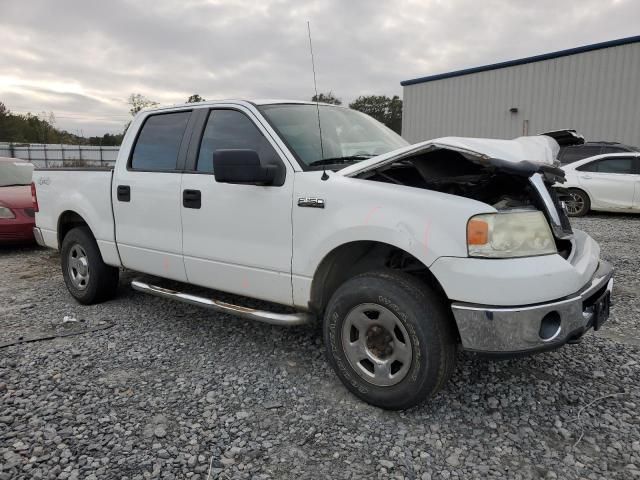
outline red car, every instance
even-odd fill
[[[31,163],[17,159],[0,157],[0,243],[30,243],[34,241],[33,228],[35,224],[35,213],[38,209],[34,194],[35,190],[32,186],[32,174],[34,167]]]

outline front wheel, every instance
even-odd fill
[[[65,283],[69,291],[76,300],[83,304],[92,304],[99,303],[114,296],[118,286],[119,272],[118,268],[110,266],[104,263],[97,244],[90,230],[86,227],[76,227],[69,231],[62,242],[61,253],[61,265]]]
[[[436,393],[447,382],[455,367],[457,346],[451,318],[442,299],[428,286],[407,274],[394,271],[382,271],[359,275],[347,281],[334,293],[327,307],[324,322],[324,336],[328,359],[339,377],[350,391],[368,403],[387,409],[404,409],[415,405]]]
[[[590,200],[588,195],[584,191],[576,189],[569,189],[569,198],[566,203],[566,209],[569,216],[576,217],[581,217],[585,215],[589,212],[590,208]]]

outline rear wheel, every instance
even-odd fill
[[[90,304],[99,303],[115,296],[118,285],[119,272],[117,268],[106,265],[103,261],[97,244],[88,227],[76,227],[69,231],[62,242],[61,255],[61,264],[64,280],[69,291],[76,300],[83,304]]]
[[[348,280],[334,293],[327,307],[324,323],[324,335],[328,358],[338,376],[350,391],[368,403],[387,409],[404,409],[413,406],[436,393],[444,385],[451,375],[455,366],[457,348],[451,319],[441,298],[425,284],[406,274],[394,271],[382,271],[363,274]]]
[[[566,206],[567,212],[569,216],[578,217],[584,216],[589,212],[590,208],[590,200],[588,196],[584,191],[576,189],[569,189],[569,198],[566,202]]]

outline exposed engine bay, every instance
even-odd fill
[[[525,161],[518,164],[500,162],[500,160],[477,157],[467,153],[445,148],[434,148],[358,174],[360,178],[441,192],[473,199],[490,205],[500,211],[515,209],[535,209],[543,212],[547,218],[554,231],[558,253],[567,259],[572,246],[566,237],[572,233],[570,223],[563,210],[555,192],[550,186],[557,181],[564,182],[564,172],[555,166],[541,166]],[[544,184],[537,188],[531,181],[531,176],[539,172],[545,179]],[[545,206],[544,196],[553,204]],[[551,216],[556,216],[559,221],[554,222]],[[554,229],[553,224],[561,223]],[[541,194],[540,189],[545,191]]]
[[[557,193],[551,186],[565,181],[563,171],[559,166],[557,156],[561,146],[584,144],[584,138],[571,128],[508,140],[458,137],[447,137],[421,142],[406,149],[401,149],[396,153],[384,154],[340,170],[342,175],[432,190],[465,197],[484,202],[500,210],[519,208],[535,208],[554,218],[549,222],[557,225],[562,222],[562,230],[570,232],[570,227],[558,200]],[[562,232],[558,229],[558,237],[563,238]]]
[[[484,165],[468,159],[460,152],[444,149],[436,149],[400,160],[371,171],[363,173],[360,177],[372,180],[432,190],[465,197],[480,201],[493,206],[499,210],[515,208],[541,208],[538,196],[529,181],[530,172],[512,171],[489,164]]]

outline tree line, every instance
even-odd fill
[[[385,125],[400,135],[402,124],[402,100],[396,95],[392,97],[381,95],[364,95],[357,98],[349,104],[349,108],[362,112],[372,117]],[[310,101],[339,105],[343,102],[331,92],[326,93],[320,93],[312,97]]]
[[[107,133],[102,136],[96,136],[86,137],[69,132],[56,127],[55,115],[51,112],[44,112],[39,115],[35,115],[31,113],[19,114],[11,112],[4,103],[0,101],[0,142],[21,143],[37,143],[60,144],[117,146],[121,145],[123,134],[111,134]]]
[[[56,127],[56,121],[53,112],[36,115],[30,113],[24,114],[12,113],[0,100],[0,142],[25,143],[39,143],[85,145],[119,146],[131,122],[125,123],[123,132],[118,134],[107,133],[101,136],[84,137]],[[402,115],[402,100],[397,96],[389,97],[382,95],[370,95],[357,97],[348,107],[367,114],[386,125],[397,133],[401,133]],[[127,99],[130,115],[135,116],[140,110],[158,105],[159,104],[139,93],[133,93]],[[314,95],[311,100],[330,104],[341,105],[342,101],[331,92]],[[206,101],[198,93],[188,96],[187,103],[192,103]]]

